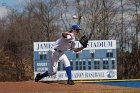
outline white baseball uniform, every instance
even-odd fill
[[[67,36],[67,38],[64,38],[63,36],[56,41],[54,45],[53,50],[51,50],[49,51],[50,61],[50,67],[48,71],[48,72],[50,76],[56,74],[58,67],[58,62],[63,62],[65,67],[66,67],[70,66],[70,62],[67,57],[65,53],[64,55],[64,51],[68,50],[69,48],[71,50],[75,48],[75,37],[73,33],[71,33],[71,36]]]

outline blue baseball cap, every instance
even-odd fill
[[[83,30],[77,25],[72,25],[71,29],[76,30]]]

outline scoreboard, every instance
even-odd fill
[[[65,53],[70,61],[71,65],[72,72],[72,76],[73,80],[81,80],[100,79],[117,79],[117,69],[116,50],[116,40],[92,40],[88,42],[88,47],[81,51],[77,53],[74,52],[70,50],[66,51],[65,52]],[[48,56],[48,52],[51,48],[52,49],[54,42],[34,42],[34,75],[36,75],[38,73],[42,73],[49,69],[50,66],[48,65],[50,64]],[[42,80],[45,81],[50,80],[48,81],[61,80],[67,80],[67,77],[63,63],[60,62],[58,67],[58,71],[56,75],[48,77],[43,78]],[[81,46],[79,42],[77,40],[76,42],[76,47],[80,47]]]

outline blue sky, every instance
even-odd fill
[[[0,0],[0,7],[6,6],[7,7],[16,9],[16,10],[23,7],[25,5],[27,5],[25,4],[31,0]]]
[[[0,6],[6,5],[7,6],[14,8],[19,7],[23,7],[25,5],[27,5],[25,4],[31,0],[0,0]]]
[[[0,18],[2,18],[9,14],[11,12],[10,9],[15,9],[20,11],[21,9],[22,11],[22,7],[26,4],[26,1],[31,1],[29,0],[0,0]]]
[[[11,7],[15,7],[13,6],[17,5],[18,1],[21,1],[19,0],[0,0],[0,6],[5,6],[6,5]]]

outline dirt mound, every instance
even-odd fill
[[[75,85],[68,85],[64,82],[39,82],[37,83],[33,81],[25,81],[23,82],[0,82],[0,93],[114,93],[112,92],[117,93],[125,93],[123,92],[128,93],[128,92],[131,93],[139,93],[140,89],[133,89],[121,87],[112,86],[108,86],[95,84],[76,83]]]

